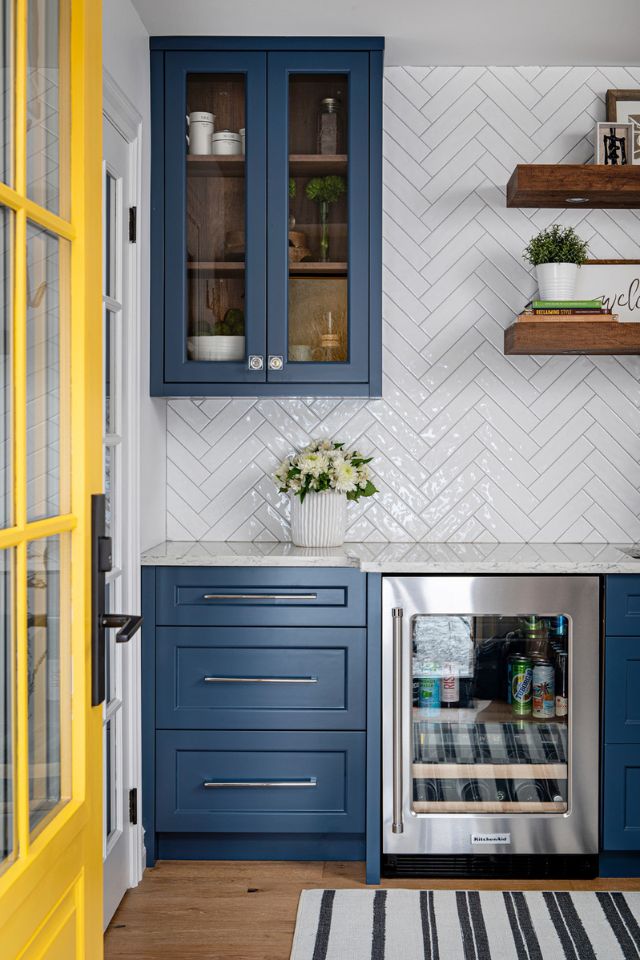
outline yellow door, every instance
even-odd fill
[[[98,960],[102,955],[102,782],[101,707],[91,707],[90,495],[101,490],[101,16],[101,0],[0,0],[0,957],[4,960]]]

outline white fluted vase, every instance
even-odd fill
[[[308,493],[302,503],[297,495],[291,495],[291,538],[294,545],[302,547],[324,547],[339,546],[344,543],[346,526],[346,513],[347,499],[345,494],[332,491],[325,491]]]

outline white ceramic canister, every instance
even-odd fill
[[[239,133],[241,140],[241,151],[244,156],[246,152],[245,128],[240,128]]]
[[[211,136],[211,147],[210,152],[215,155],[241,155],[242,147],[240,134],[227,130],[223,130],[215,133]]]
[[[188,118],[189,134],[188,138],[189,146],[189,153],[193,155],[207,155],[211,153],[211,138],[214,131],[214,127],[215,115],[211,113],[202,111],[197,111],[189,114]]]

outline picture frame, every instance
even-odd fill
[[[640,322],[640,260],[589,260],[579,269],[575,295],[576,300],[602,298],[604,306],[613,314],[617,314],[620,322]]]
[[[633,148],[631,154],[630,162],[635,164],[640,163],[640,89],[612,89],[607,91],[606,98],[606,116],[607,122],[624,123],[633,123],[632,137]]]
[[[595,160],[596,165],[609,165],[618,166],[632,164],[634,128],[632,122],[598,122],[596,126],[595,141],[596,145]]]

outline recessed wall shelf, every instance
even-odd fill
[[[505,330],[504,341],[504,353],[508,355],[640,355],[640,323],[598,322],[561,322],[517,321]]]
[[[552,164],[523,164],[517,165],[507,185],[506,192],[507,207],[564,208],[578,207],[631,209],[640,207],[640,165],[609,166],[592,164],[586,165]]]

